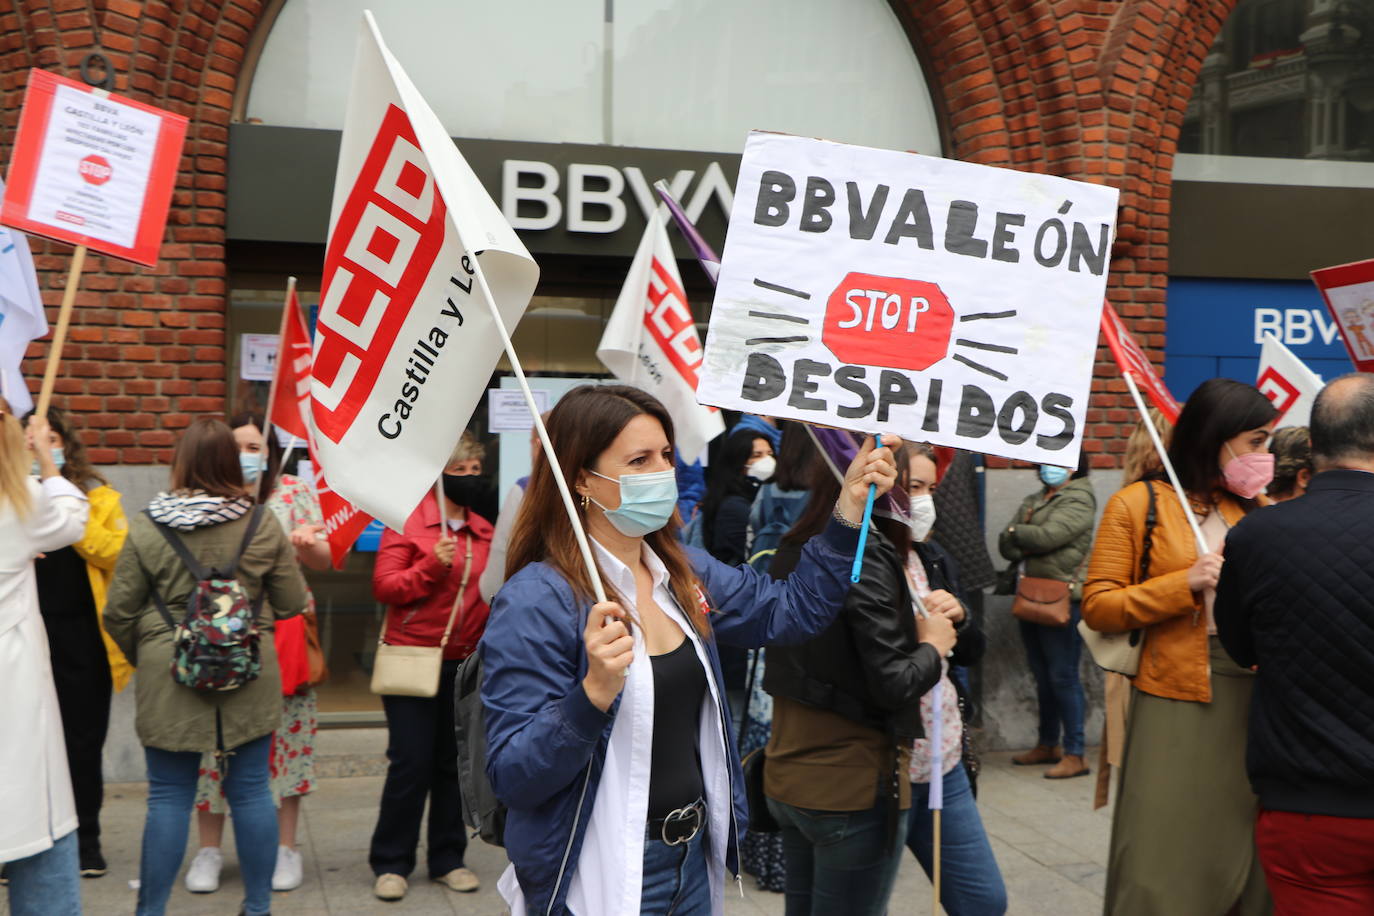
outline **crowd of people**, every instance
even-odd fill
[[[401,901],[415,868],[424,819],[427,877],[459,893],[478,890],[482,879],[469,868],[455,717],[460,670],[478,662],[486,776],[501,807],[509,866],[496,885],[515,913],[712,913],[742,870],[784,897],[788,915],[889,913],[895,874],[908,850],[928,876],[940,868],[942,908],[953,916],[1005,913],[1008,893],[977,804],[970,672],[987,650],[985,623],[938,528],[937,495],[951,456],[920,442],[818,438],[800,424],[745,415],[718,444],[705,471],[676,454],[670,414],[641,389],[610,384],[570,390],[545,417],[557,465],[531,440],[532,468],[496,511],[480,439],[464,432],[433,490],[378,547],[371,590],[386,609],[373,684],[386,715],[388,767],[368,855],[378,899]],[[1011,760],[1057,780],[1089,775],[1081,658],[1090,634],[1124,634],[1133,667],[1107,672],[1098,803],[1117,774],[1104,906],[1106,914],[1374,913],[1374,376],[1355,374],[1330,382],[1312,407],[1311,426],[1277,430],[1277,410],[1254,386],[1217,378],[1200,385],[1172,425],[1157,412],[1148,419],[1166,446],[1167,471],[1143,423],[1128,443],[1121,486],[1098,508],[1104,475],[1049,465],[995,539],[1039,714],[1035,744]],[[79,880],[107,873],[100,840],[101,762],[112,694],[132,681],[149,785],[136,913],[163,914],[181,869],[194,811],[199,846],[182,880],[196,894],[219,889],[225,816],[232,818],[246,916],[260,916],[304,879],[296,825],[312,785],[317,686],[326,675],[306,571],[329,565],[321,512],[309,481],[284,473],[280,445],[260,415],[195,419],[176,442],[167,490],[134,512],[87,459],[79,431],[61,411],[20,419],[3,409],[0,428],[0,733],[26,739],[0,743],[0,853],[14,915],[80,913]],[[879,496],[857,581],[849,580],[870,488]],[[589,571],[555,477],[561,473],[596,564]],[[943,838],[935,851],[931,797],[942,799]]]

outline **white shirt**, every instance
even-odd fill
[[[653,738],[654,688],[652,665],[640,626],[633,627],[634,655],[612,728],[607,753],[567,900],[573,913],[600,916],[635,916],[639,915]],[[671,593],[666,569],[646,543],[642,554],[653,580],[653,601],[687,634],[707,675],[710,697],[702,704],[698,742],[709,819],[710,845],[707,853],[713,915],[723,914],[725,858],[731,822],[732,804],[729,761],[720,714],[721,698],[703,643]],[[592,544],[609,590],[618,592],[627,608],[633,609],[638,602],[633,572],[592,538]],[[516,916],[526,911],[511,865],[497,886]]]

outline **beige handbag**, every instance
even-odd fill
[[[439,646],[411,646],[389,645],[384,642],[385,626],[379,640],[375,656],[371,684],[373,694],[429,698],[437,695],[440,680],[443,656],[466,592],[472,565],[472,549],[471,536],[466,534],[464,567],[459,588]]]

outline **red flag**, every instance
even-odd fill
[[[331,560],[335,569],[341,569],[346,556],[362,532],[372,522],[372,517],[358,509],[330,488],[315,456],[312,441],[311,458],[316,470],[316,489],[326,530],[326,536],[330,546]]]
[[[267,420],[272,426],[282,429],[304,442],[310,442],[307,419],[310,393],[310,372],[312,357],[311,341],[301,313],[299,302],[293,285],[288,294],[283,321],[269,411]]]
[[[1311,276],[1341,331],[1343,341],[1356,369],[1361,372],[1374,372],[1374,259],[1311,271]]]
[[[1104,301],[1101,326],[1108,345],[1122,373],[1131,375],[1153,404],[1164,414],[1171,424],[1177,421],[1181,407],[1110,304]]]

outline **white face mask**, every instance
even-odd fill
[[[772,455],[759,458],[745,470],[747,475],[759,481],[765,481],[773,477],[776,471],[776,460]]]
[[[909,513],[911,537],[914,543],[924,542],[929,536],[937,517],[932,494],[923,494],[910,499]]]

